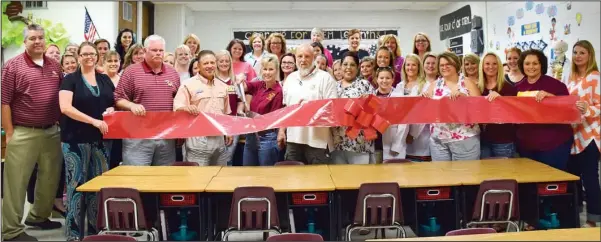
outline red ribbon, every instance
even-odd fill
[[[103,117],[109,127],[109,131],[104,137],[108,139],[132,138],[139,139],[169,139],[202,136],[236,135],[283,127],[332,127],[361,125],[359,127],[367,132],[366,136],[373,137],[372,128],[381,132],[390,124],[451,123],[545,123],[568,124],[581,122],[581,115],[574,104],[579,97],[569,96],[546,97],[540,104],[532,97],[500,97],[490,103],[483,97],[461,97],[456,100],[445,98],[438,100],[421,97],[400,97],[378,98],[368,97],[349,99],[344,98],[309,101],[300,105],[292,105],[252,119],[234,116],[202,113],[196,117],[185,112],[147,112],[145,117],[136,116],[129,112],[117,112]],[[350,109],[351,115],[347,111],[347,105],[357,105],[363,107],[363,114]],[[368,106],[373,112],[366,110]]]
[[[356,139],[362,129],[366,140],[375,140],[377,136],[376,130],[383,134],[391,124],[387,120],[376,113],[381,103],[378,97],[371,95],[364,100],[360,100],[356,101],[352,99],[348,100],[344,108],[346,112],[345,120],[354,124],[349,126],[346,131],[347,136],[352,139]]]

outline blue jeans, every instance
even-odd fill
[[[580,190],[580,195],[584,194],[586,201],[587,221],[596,222],[601,222],[601,188],[599,182],[599,163],[600,153],[594,140],[579,154],[571,155],[569,167],[570,171],[569,172],[580,177],[582,185],[584,186],[584,191],[582,191],[582,186],[579,186]],[[582,195],[578,197],[582,199]]]
[[[520,157],[527,158],[543,163],[552,167],[563,171],[567,171],[567,164],[570,157],[571,147],[573,143],[573,139],[569,139],[569,140],[565,142],[557,147],[551,150],[545,151],[532,151],[519,149],[518,153],[520,154]]]
[[[259,135],[256,133],[247,134],[244,148],[243,161],[243,166],[272,166],[278,161],[279,157],[279,152],[277,144],[277,131],[275,132],[270,132]]]
[[[511,158],[514,156],[515,148],[514,143],[494,144],[485,141],[481,141],[481,147],[480,145],[481,153],[481,159],[492,157],[504,157]]]

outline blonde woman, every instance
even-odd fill
[[[417,54],[408,54],[405,58],[401,73],[402,77],[402,81],[394,91],[402,92],[403,96],[410,96],[414,97],[419,96],[428,89],[431,83],[426,81],[421,59]],[[428,124],[412,124],[408,126],[408,133],[405,140],[406,146],[406,158],[414,162],[431,161],[430,148],[430,133]]]
[[[190,55],[195,57],[199,54],[200,50],[200,41],[198,37],[194,34],[188,34],[184,39],[183,44],[189,47]]]
[[[430,150],[433,161],[447,161],[470,160],[476,160],[480,158],[480,127],[476,124],[452,124],[436,123],[431,125],[430,130],[431,135],[430,142]],[[437,58],[438,67],[441,77],[436,82],[431,84],[428,90],[422,95],[438,100],[448,97],[454,100],[463,96],[480,96],[480,92],[476,84],[465,80],[463,76],[459,75],[461,64],[459,57],[455,54],[447,51],[441,54]]]
[[[266,41],[266,45],[265,49],[270,53],[276,55],[280,60],[282,57],[287,51],[286,41],[284,36],[282,34],[278,33],[273,33],[271,34],[270,34]]]
[[[509,81],[507,82],[513,86],[524,78],[524,75],[520,70],[518,63],[518,61],[520,57],[522,51],[515,47],[511,47],[513,48],[508,49],[506,55],[506,62],[509,68],[509,72],[506,73],[505,78],[505,79]]]
[[[185,80],[191,77],[189,74],[188,69],[190,64],[191,58],[191,51],[188,45],[181,45],[176,48],[175,52],[175,56],[174,67],[179,75],[181,81]]]
[[[403,66],[403,63],[404,59],[402,56],[402,54],[399,41],[397,37],[392,34],[388,34],[390,35],[385,35],[382,40],[382,46],[386,47],[392,52],[393,56],[393,60],[391,60],[393,64],[393,66],[396,72],[400,73]]]
[[[258,33],[253,33],[249,39],[249,42],[251,46],[251,52],[248,53],[244,55],[244,61],[250,64],[254,69],[256,73],[260,72],[261,68],[261,59],[268,53],[265,49],[265,39],[262,34]]]
[[[108,75],[115,87],[116,87],[120,79],[120,76],[118,72],[119,71],[120,61],[120,55],[115,51],[109,51],[105,54],[104,59],[104,64],[103,68],[106,72],[104,74]]]
[[[342,62],[341,60],[338,60],[334,61],[332,66],[333,76],[336,81],[340,81],[343,77],[342,66]]]
[[[235,116],[238,114],[234,111],[239,109],[243,104],[237,94],[235,85],[236,81],[234,73],[233,61],[230,53],[226,50],[220,50],[215,53],[217,68],[215,74],[215,80],[220,82],[227,86],[228,103],[231,111],[233,112],[229,114]],[[233,156],[237,145],[239,141],[239,136],[234,134],[232,145],[228,146],[225,153],[228,167],[233,164]]]
[[[360,77],[372,83],[373,75],[375,71],[376,67],[376,62],[374,58],[370,56],[365,56],[367,57],[363,57],[360,61]]]
[[[279,82],[279,65],[278,56],[271,54],[267,54],[261,60],[262,69],[260,71],[261,80],[249,83],[241,82],[245,87],[245,93],[253,97],[249,107],[252,114],[264,115],[279,109],[283,107],[283,95],[282,88]],[[278,160],[280,152],[277,143],[277,139],[278,129],[272,129],[255,133],[250,133],[245,136],[245,141],[243,157],[243,166],[273,166]]]
[[[466,54],[463,58],[462,73],[466,80],[475,83],[473,84],[477,84],[479,79],[479,70],[480,60],[479,56],[472,53],[468,53],[470,54]]]
[[[596,227],[596,223],[601,222],[601,189],[598,182],[599,178],[599,160],[601,147],[600,136],[600,131],[601,119],[599,115],[601,109],[600,98],[600,73],[595,58],[595,51],[591,43],[586,40],[580,40],[574,44],[573,48],[571,72],[567,84],[570,94],[580,97],[576,104],[583,116],[582,122],[573,125],[574,135],[574,142],[568,167],[569,171],[574,174],[580,176],[585,190],[587,218],[583,227]]]
[[[424,70],[425,78],[428,83],[431,83],[437,80],[439,76],[437,65],[437,56],[431,53],[427,53],[421,58],[423,61],[423,66]]]
[[[144,61],[145,50],[143,46],[140,44],[134,44],[128,49],[127,53],[124,58],[124,62],[122,67],[122,71],[126,69],[129,65],[140,63]]]
[[[415,54],[419,56],[422,61],[426,53],[431,52],[431,43],[430,39],[425,33],[421,32],[419,32],[414,36],[413,43],[413,54]]]
[[[505,80],[504,76],[503,67],[501,60],[495,53],[489,52],[484,55],[479,67],[479,73],[478,86],[482,94],[491,102],[499,96],[517,96],[517,90]],[[480,147],[481,145],[481,158],[496,157],[505,157],[510,158],[514,156],[515,150],[515,124],[485,124],[480,126],[482,127]]]
[[[168,65],[174,67],[175,59],[175,55],[173,53],[169,52],[165,52],[163,59],[163,63]]]

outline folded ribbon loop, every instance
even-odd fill
[[[379,98],[374,95],[369,95],[365,100],[357,101],[350,99],[346,104],[344,108],[346,115],[345,119],[351,125],[347,128],[346,133],[347,137],[353,139],[357,138],[362,129],[366,140],[375,140],[377,137],[377,132],[384,133],[391,123],[376,113],[380,104]]]

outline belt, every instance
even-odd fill
[[[27,128],[36,129],[40,129],[45,130],[50,128],[54,126],[55,126],[55,124],[43,125],[37,126],[31,125],[27,125],[15,124],[15,126],[18,126]]]
[[[261,136],[262,136],[269,133],[276,132],[277,132],[277,129],[268,129],[270,130],[266,130],[257,132],[258,135]]]

